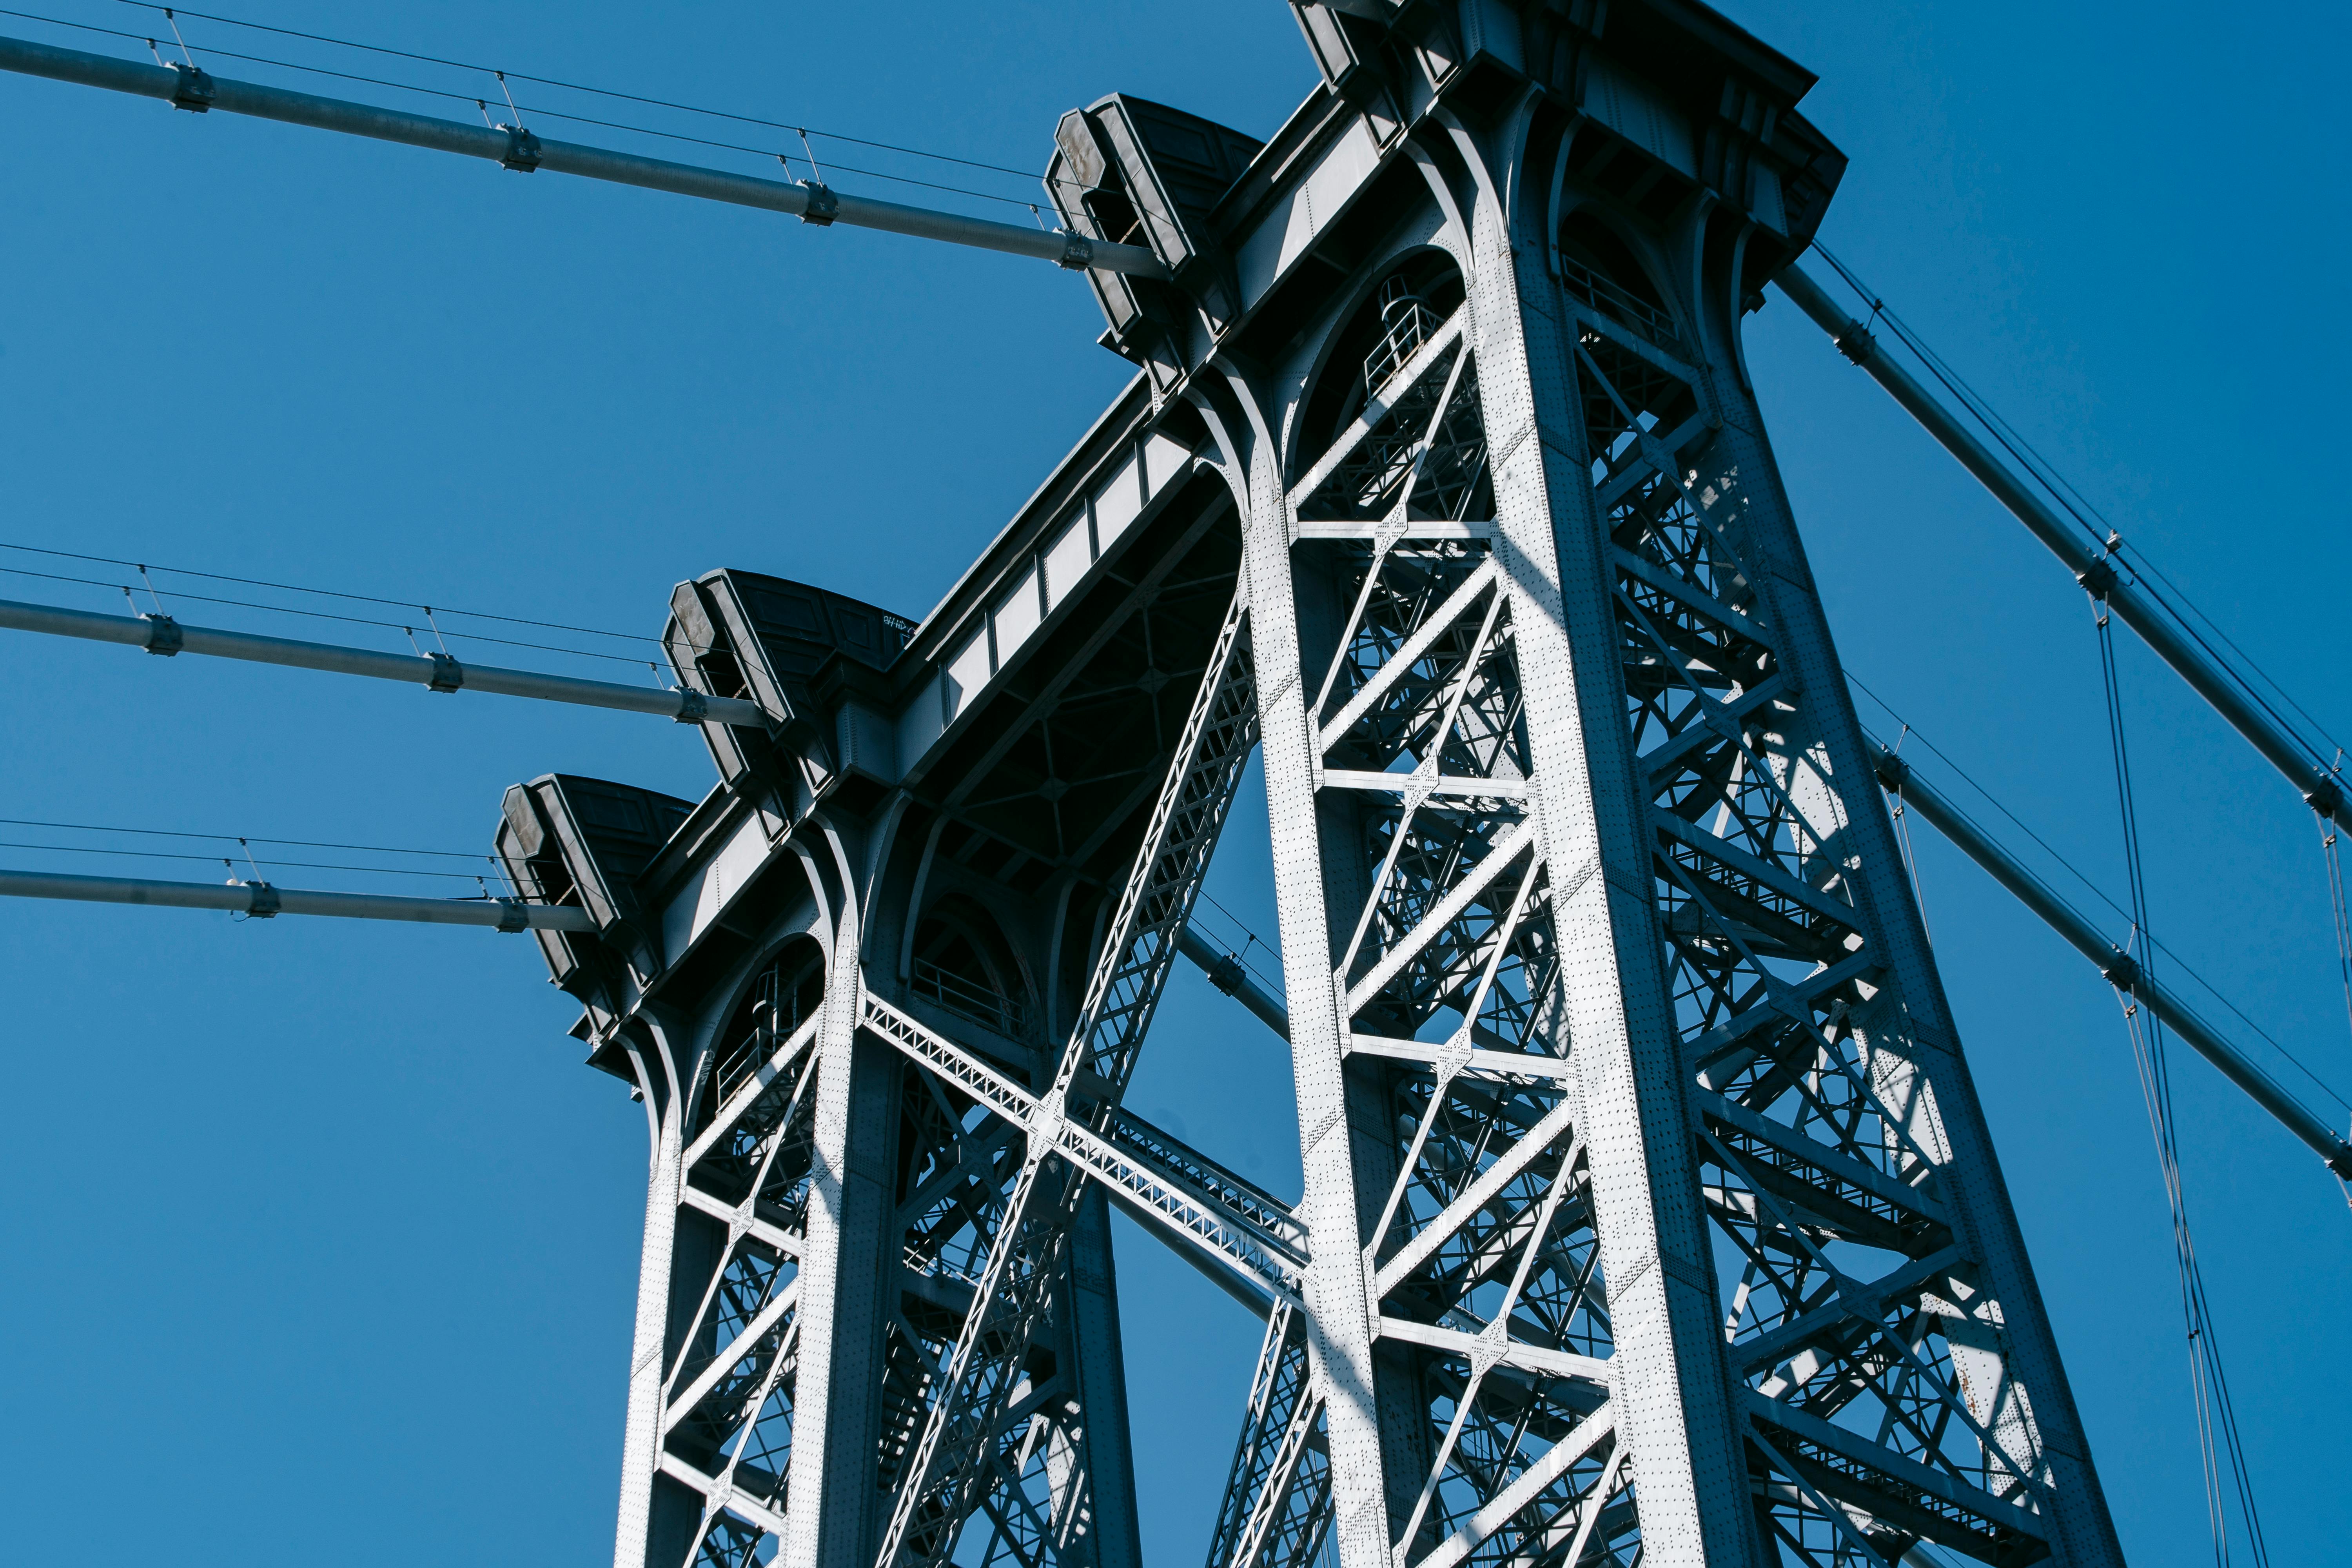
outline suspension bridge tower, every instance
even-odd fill
[[[698,724],[720,783],[698,803],[604,780],[551,774],[507,792],[495,847],[519,898],[466,902],[0,872],[0,893],[531,930],[593,1062],[642,1099],[652,1143],[621,1478],[615,1567],[1136,1568],[1144,1553],[1122,1345],[1111,1211],[1117,1207],[1265,1324],[1210,1551],[1210,1568],[1751,1568],[2120,1563],[2116,1536],[1878,788],[1905,775],[1864,746],[1741,354],[1741,323],[1775,277],[2172,663],[2330,816],[2345,798],[1927,394],[1795,269],[1845,164],[1798,110],[1813,77],[1694,0],[1354,0],[1293,6],[1321,82],[1265,143],[1174,108],[1115,94],[1061,119],[1045,179],[1063,227],[1047,233],[223,79],[3,38],[0,68],[225,111],[1040,258],[1087,274],[1133,379],[922,623],[780,576],[725,569],[677,586],[667,607],[671,691],[530,673],[0,601],[0,626],[629,710]],[[1304,1191],[1272,1194],[1121,1104],[1172,966],[1200,963],[1293,1062]],[[1271,995],[1188,925],[1251,757],[1263,759],[1284,984]],[[1921,810],[2347,1175],[2352,1150],[1927,793]]]
[[[1140,1556],[1108,1211],[1126,1209],[1266,1322],[1211,1564],[2118,1563],[2116,1538],[1740,354],[1741,320],[1821,223],[1844,160],[1798,110],[1808,72],[1689,0],[1356,4],[1297,7],[1323,81],[1266,144],[1158,103],[1113,95],[1061,121],[1047,181],[1081,265],[1090,246],[1147,247],[1161,265],[1091,271],[1112,348],[1139,374],[921,626],[803,584],[724,570],[677,589],[667,635],[683,685],[763,721],[704,724],[723,784],[698,805],[604,782],[551,776],[509,793],[498,848],[533,900],[590,910],[593,928],[538,934],[595,1062],[642,1095],[653,1141],[616,1563],[1135,1564]],[[1263,747],[1286,996],[1251,998],[1294,1055],[1304,1194],[1265,1193],[1119,1104],[1248,757]]]

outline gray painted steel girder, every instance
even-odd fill
[[[160,67],[10,38],[0,38],[0,68],[159,100],[186,110],[236,113],[480,158],[522,172],[545,170],[773,211],[822,226],[836,223],[1047,260],[1069,269],[1094,269],[1164,279],[1168,268],[1149,249],[835,193],[824,187],[778,182],[538,137],[522,129],[483,127],[216,77],[185,67]]]

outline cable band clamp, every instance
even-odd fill
[[[446,653],[434,652],[425,656],[432,664],[432,671],[428,682],[428,689],[437,692],[452,693],[463,689],[464,672],[461,663]]]
[[[507,150],[500,159],[502,167],[513,172],[532,173],[541,164],[542,143],[532,132],[520,126],[507,125],[499,128],[505,131],[508,143]]]
[[[1837,349],[1856,366],[1867,366],[1876,356],[1876,343],[1874,335],[1859,322],[1850,321],[1845,330],[1833,336],[1833,342]]]
[[[1084,270],[1091,267],[1094,257],[1094,241],[1075,232],[1064,230],[1062,236],[1064,242],[1062,255],[1056,258],[1056,265],[1065,269]]]
[[[2103,602],[2106,600],[2119,579],[2110,561],[2102,559],[2094,562],[2084,571],[2077,574],[2077,581],[2093,597]]]
[[[1892,752],[1882,752],[1876,759],[1874,771],[1883,786],[1892,791],[1900,791],[1907,781],[1910,771],[1909,766]]]
[[[803,180],[797,183],[806,196],[806,205],[801,216],[804,223],[824,226],[833,225],[839,212],[839,197],[821,182]]]
[[[1227,953],[1219,957],[1218,961],[1207,970],[1206,976],[1217,989],[1229,996],[1237,995],[1244,983],[1244,970],[1236,954]]]
[[[266,881],[256,881],[244,884],[249,891],[247,916],[252,919],[267,919],[276,917],[281,910],[281,900],[278,889]]]
[[[674,721],[683,724],[697,724],[706,721],[709,710],[706,694],[688,689],[683,689],[678,691],[679,704]]]
[[[173,657],[181,652],[184,645],[183,629],[171,616],[157,614],[144,616],[149,628],[145,650],[152,655]]]
[[[173,62],[170,67],[175,77],[172,102],[174,109],[201,113],[208,112],[215,100],[215,84],[206,72],[192,65]]]
[[[2117,988],[2137,996],[2141,975],[2140,965],[2128,955],[2119,951],[2115,952],[2110,963],[2101,968],[2103,976]]]
[[[510,934],[522,932],[530,929],[529,917],[525,907],[520,900],[509,898],[500,898],[496,900],[499,908],[499,917],[496,930],[500,932]]]

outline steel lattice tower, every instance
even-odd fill
[[[1988,1563],[2120,1562],[2111,1524],[1740,356],[1740,320],[1818,226],[1844,161],[1795,110],[1811,75],[1688,0],[1390,5],[1301,8],[1324,83],[1266,145],[1174,110],[1116,96],[1062,121],[1049,187],[1073,232],[1153,249],[1174,281],[1094,272],[1113,346],[1143,371],[920,627],[805,584],[725,571],[677,589],[668,639],[687,687],[761,705],[766,726],[704,726],[724,784],[698,805],[601,782],[552,776],[509,793],[498,847],[528,893],[592,911],[598,931],[538,933],[596,1062],[643,1095],[653,1142],[616,1563],[1134,1564],[1139,1558],[1108,1212],[1118,1203],[1266,1321],[1211,1564],[1895,1563],[1919,1548]],[[1286,1203],[1119,1107],[1249,754],[1263,746],[1286,994],[1276,1011],[1294,1054],[1306,1192]]]

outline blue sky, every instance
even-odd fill
[[[812,580],[916,616],[927,610],[1125,379],[1083,286],[1050,268],[257,123],[11,77],[0,80],[0,541],[650,634],[673,581],[723,564]],[[10,1134],[0,1142],[0,1516],[24,1561],[238,1563],[390,1563],[596,1560],[608,1547],[642,1193],[643,1116],[562,1035],[573,1015],[525,945],[483,932],[0,902]],[[2347,734],[2341,619],[2352,541],[2331,471],[2347,342],[2339,125],[2315,76],[2352,40],[2336,8],[2285,4],[2240,30],[2200,5],[1739,2],[1732,15],[1822,76],[1805,110],[1854,161],[1823,234],[2326,726]],[[1312,79],[1289,16],[1274,3],[842,9],[243,3],[251,18],[1041,169],[1058,113],[1116,89],[1269,133]],[[478,851],[508,783],[562,769],[700,795],[709,765],[691,736],[651,721],[0,635],[0,816]],[[1750,321],[1749,353],[1843,657],[1917,727],[2105,887],[2123,885],[2090,614],[2065,574],[1783,300]],[[2127,1552],[2143,1566],[2208,1561],[2167,1217],[2116,1003],[2088,968],[1924,829],[1919,876],[1940,962]],[[2304,1151],[2184,1051],[2176,1079],[2191,1209],[2273,1553],[2289,1562],[2340,1549],[2352,1213]],[[2127,638],[2122,669],[2158,932],[2348,1095],[2352,1057],[2311,816],[2224,726]],[[1146,1525],[1155,1563],[1198,1559],[1245,1388],[1255,1325],[1131,1228],[1119,1254]],[[1297,1179],[1285,1066],[1237,1008],[1181,976],[1132,1096],[1140,1110],[1281,1190]],[[1245,922],[1271,930],[1249,794],[1212,886]],[[397,634],[185,603],[183,618],[404,647]],[[13,576],[0,595],[110,610],[119,594]],[[323,51],[191,22],[195,44],[319,61]],[[51,0],[55,16],[141,31],[158,23],[101,0]],[[0,864],[89,871],[104,861],[8,848]],[[289,868],[288,885],[395,885]],[[839,188],[905,199],[905,188],[841,173]],[[424,66],[343,68],[448,84]]]

